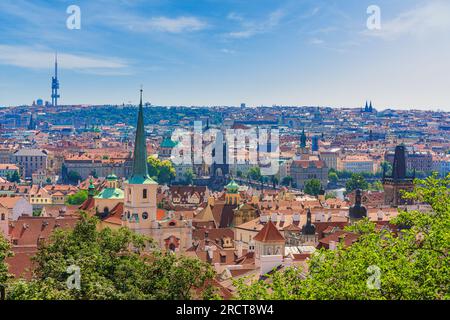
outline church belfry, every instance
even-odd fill
[[[384,205],[389,205],[396,206],[408,204],[412,204],[412,200],[407,199],[403,199],[402,195],[402,191],[411,191],[414,187],[414,177],[407,177],[406,154],[406,149],[404,145],[400,145],[395,148],[394,162],[393,163],[392,173],[390,176],[386,176],[385,170],[383,170]]]
[[[143,91],[141,88],[138,116],[134,149],[132,175],[124,184],[125,193],[123,221],[125,226],[135,230],[144,232],[149,229],[153,228],[156,222],[156,213],[157,209],[156,200],[156,196],[158,185],[148,174],[147,161],[146,138],[144,126],[144,119],[142,97]]]
[[[362,204],[362,190],[358,188],[355,192],[355,204],[351,207],[349,209],[349,218],[351,222],[359,220],[364,218],[367,217],[367,209]]]

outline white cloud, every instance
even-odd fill
[[[159,17],[145,18],[139,16],[129,15],[123,15],[119,16],[112,16],[105,20],[106,21],[120,27],[127,27],[129,30],[137,32],[150,32],[154,31],[172,33],[176,34],[186,32],[193,32],[202,30],[206,28],[208,24],[196,17],[188,16],[184,16],[173,18],[162,16]]]
[[[324,40],[318,38],[314,38],[310,40],[309,43],[313,45],[319,45],[324,44]]]
[[[438,0],[436,1],[430,1],[424,5],[402,13],[393,19],[388,21],[383,21],[383,8],[381,8],[381,30],[366,30],[363,34],[382,38],[388,40],[393,40],[405,35],[415,35],[424,36],[439,31],[446,30],[450,30],[450,2]]]
[[[229,49],[225,48],[221,49],[220,51],[225,54],[235,55],[236,53],[236,51],[234,50]]]
[[[269,31],[278,25],[283,17],[285,16],[285,12],[280,9],[270,13],[268,17],[263,21],[250,21],[246,20],[241,16],[235,13],[231,13],[226,17],[230,20],[237,21],[241,23],[242,30],[228,33],[225,36],[229,38],[237,38],[235,39],[249,38],[255,35],[265,33]]]
[[[189,32],[203,30],[207,25],[207,24],[195,17],[180,17],[176,18],[160,17],[153,17],[148,22],[148,27],[161,31],[173,33]]]
[[[25,68],[36,69],[47,69],[53,64],[54,58],[54,52],[42,49],[37,49],[32,47],[22,46],[18,46],[0,45],[0,64]],[[61,69],[84,70],[99,70],[112,69],[117,70],[126,68],[128,66],[126,62],[119,59],[103,57],[90,57],[86,56],[62,53],[58,53],[59,66]]]

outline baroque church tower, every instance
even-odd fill
[[[142,96],[143,91],[141,88],[139,110],[134,149],[134,157],[132,173],[131,177],[125,181],[124,186],[125,193],[124,198],[124,206],[123,225],[140,233],[151,234],[151,229],[156,227],[157,223],[156,213],[157,209],[156,197],[158,185],[148,174],[147,161],[146,136],[145,135]]]

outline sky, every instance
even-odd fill
[[[49,100],[55,50],[59,56],[60,104],[110,104],[137,103],[140,88],[143,84],[145,100],[156,105],[238,105],[245,102],[248,106],[297,105],[347,107],[360,107],[369,99],[377,109],[395,108],[404,109],[437,109],[450,111],[450,0],[156,0],[0,0],[0,106],[30,104],[38,98]],[[72,13],[66,11],[71,4],[80,7],[80,29],[69,29],[66,24]],[[380,29],[368,29],[367,22],[373,15],[367,8],[374,4],[380,8]]]

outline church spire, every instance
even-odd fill
[[[134,149],[133,170],[131,179],[145,180],[149,178],[147,164],[147,158],[146,139],[144,126],[143,103],[143,90],[141,87],[140,94],[140,102],[138,115],[138,119],[136,133]]]
[[[306,148],[306,144],[307,138],[306,139],[305,129],[303,129],[300,139],[300,147],[302,148]]]

